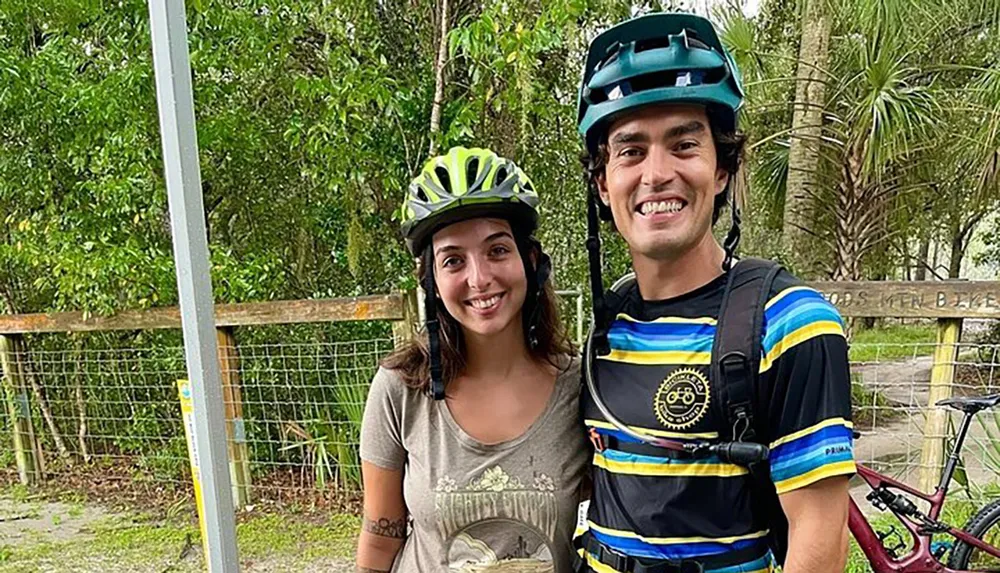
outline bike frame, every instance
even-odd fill
[[[850,499],[848,527],[870,563],[874,573],[969,573],[983,570],[957,570],[946,567],[933,556],[931,548],[932,534],[924,531],[924,525],[891,509],[898,521],[902,523],[909,532],[913,546],[907,554],[899,557],[893,557],[886,548],[853,499]],[[954,471],[957,466],[960,452],[974,413],[966,415],[940,481],[933,494],[928,495],[863,465],[857,465],[858,474],[873,491],[883,489],[900,491],[930,504],[926,517],[936,521],[940,515]],[[978,539],[960,529],[948,525],[940,534],[946,534],[1000,559],[1000,549]]]

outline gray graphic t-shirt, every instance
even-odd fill
[[[445,404],[406,387],[392,370],[380,369],[374,378],[367,401],[361,435],[361,459],[390,470],[404,469],[404,498],[412,520],[411,530],[392,570],[405,573],[469,572],[498,573],[504,571],[565,573],[572,569],[571,537],[575,527],[581,485],[591,452],[579,419],[580,363],[575,358],[559,376],[544,413],[520,437],[499,444],[483,445],[461,430]]]

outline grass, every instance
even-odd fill
[[[883,394],[867,389],[860,382],[852,381],[851,388],[852,412],[852,419],[855,426],[858,430],[874,429],[874,413],[878,412],[880,419],[884,422],[903,416],[903,412],[893,408],[891,403]]]
[[[203,570],[200,557],[179,558],[185,547],[200,549],[200,536],[197,526],[188,521],[143,520],[141,516],[115,515],[93,522],[88,528],[89,534],[72,540],[56,541],[43,535],[32,535],[12,545],[0,545],[0,573],[10,573],[28,571],[104,571],[108,570],[193,572]],[[280,570],[297,570],[299,565],[318,560],[349,559],[353,556],[354,540],[361,523],[356,516],[336,514],[320,520],[285,515],[265,514],[245,518],[237,527],[237,538],[241,560],[250,571],[254,562],[266,560],[271,568],[280,564]]]
[[[849,355],[851,362],[870,362],[902,359],[932,355],[936,340],[936,327],[932,324],[889,324],[865,330],[857,329],[852,333]]]

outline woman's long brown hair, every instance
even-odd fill
[[[535,335],[538,344],[533,346],[525,339],[529,352],[536,360],[548,362],[557,368],[566,366],[561,358],[574,350],[558,317],[555,292],[551,280],[546,280],[537,297],[537,317]],[[411,388],[429,392],[430,380],[430,355],[428,337],[425,328],[414,338],[404,343],[380,362],[383,367],[397,371],[404,383]],[[437,298],[437,313],[440,325],[440,344],[442,375],[445,387],[464,370],[466,348],[461,326],[446,310],[441,300]],[[419,259],[417,271],[419,284],[423,284],[425,272],[433,272],[433,257],[428,253]],[[536,241],[516,241],[519,250],[526,244],[535,250],[532,259],[536,261],[541,260]]]

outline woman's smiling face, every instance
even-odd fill
[[[486,336],[498,334],[509,328],[521,328],[521,310],[526,299],[527,283],[523,263],[516,244],[510,224],[505,220],[492,218],[476,218],[452,224],[436,232],[433,238],[435,280],[440,298],[449,314],[459,322],[467,334]]]

